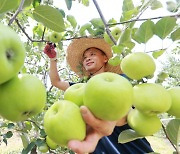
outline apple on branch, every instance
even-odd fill
[[[52,32],[49,37],[50,41],[54,43],[56,43],[60,42],[63,37],[62,33],[54,32]]]
[[[110,30],[111,35],[113,36],[116,41],[119,39],[122,31],[119,27],[111,27]],[[113,42],[107,33],[106,31],[104,34],[104,40],[112,46],[115,44]]]
[[[154,115],[162,113],[168,111],[171,106],[171,99],[170,95],[166,89],[162,86],[158,84],[152,83],[142,83],[144,84],[140,84],[136,85],[133,87],[134,95],[133,103],[136,108],[142,112],[149,115]]]
[[[170,108],[167,112],[168,113],[171,115],[175,116],[176,118],[180,118],[180,87],[174,87],[170,88],[167,90],[170,95],[172,100],[172,104]]]
[[[0,84],[1,84],[9,80],[17,74],[18,74],[24,63],[25,57],[25,48],[18,35],[14,30],[9,27],[2,24],[0,24]]]
[[[90,110],[97,118],[110,121],[117,120],[125,116],[131,108],[133,100],[133,89],[131,83],[125,78],[117,74],[109,72],[106,72],[102,73],[92,77],[87,83],[85,87],[84,98],[84,105],[88,107]]]
[[[142,52],[134,52],[124,57],[121,62],[121,68],[123,72],[124,73],[130,78],[132,79],[139,80],[143,78],[144,77],[152,76],[154,73],[156,69],[156,66],[154,61],[153,58],[146,53]]]
[[[41,112],[45,105],[46,99],[46,90],[42,82],[36,77],[32,75],[28,74],[19,74],[14,77],[10,80],[0,85],[0,115],[6,119],[12,121],[22,121],[28,119],[28,118]]]
[[[47,136],[46,137],[46,143],[50,149],[54,150],[58,148],[59,145],[57,144]]]
[[[38,145],[38,150],[43,153],[47,153],[49,150],[49,149],[48,145],[44,142],[39,146]]]
[[[65,91],[64,95],[64,99],[67,100],[68,100],[78,105],[79,106],[83,105],[84,87],[85,88],[86,83],[79,83],[75,84],[71,86]]]
[[[150,116],[145,114],[144,114],[138,110],[136,109],[132,109],[129,113],[127,119],[127,121],[130,127],[134,130],[141,136],[148,136],[152,135],[160,130],[161,126],[162,126],[159,117],[157,117],[157,115]]]

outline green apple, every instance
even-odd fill
[[[117,74],[109,72],[105,72],[94,76],[89,80],[88,81],[85,88],[84,97],[84,105],[88,107],[90,110],[97,118],[105,120],[117,120],[125,116],[131,108],[133,100],[133,89],[131,83],[125,78]]]
[[[11,121],[22,121],[27,119],[32,116],[37,114],[40,113],[45,105],[46,99],[46,90],[42,82],[36,77],[32,75],[28,74],[19,74],[8,81],[0,85],[0,115],[6,119],[10,120]]]
[[[59,145],[57,144],[47,136],[46,137],[46,142],[50,149],[54,150],[57,149]]]
[[[39,151],[43,153],[47,153],[49,149],[48,145],[46,143],[42,143],[38,148]]]
[[[57,43],[61,41],[62,37],[63,37],[61,33],[56,32],[52,32],[50,35],[50,41],[54,43]]]
[[[159,114],[168,111],[171,105],[171,99],[170,95],[166,89],[162,86],[158,84],[152,83],[142,83],[144,84],[140,84],[133,87],[134,94],[134,98],[133,102],[135,107],[142,112],[143,112],[150,115]]]
[[[111,29],[110,27],[111,34],[117,42],[118,38],[119,40],[122,31],[121,30],[119,27],[112,27]],[[113,45],[115,44],[113,42],[107,33],[106,31],[104,34],[104,40],[112,46]]]
[[[2,24],[0,24],[0,84],[1,84],[7,81],[17,74],[18,74],[24,63],[25,55],[25,48],[19,37],[17,33],[9,27]]]
[[[85,122],[84,122],[80,112],[80,108],[75,104],[67,100],[61,100],[56,102],[46,111],[44,118],[44,128],[46,133],[49,137],[52,140],[57,144],[61,146],[67,146],[68,142],[69,141],[73,139],[74,139],[82,141],[85,137],[86,133],[86,126]]]
[[[136,131],[140,136],[148,136],[152,135],[160,130],[161,126],[162,126],[161,123],[160,119],[157,116],[157,115],[150,116],[142,113],[136,109],[132,109],[129,113],[127,119],[127,121],[130,127]]]
[[[171,88],[170,88],[166,91],[168,91],[170,95],[172,100],[172,104],[170,108],[167,112],[171,115],[176,116],[176,118],[180,118],[180,87],[173,87]]]
[[[142,79],[144,77],[150,76],[153,75],[156,69],[156,66],[154,61],[153,58],[146,53],[142,52],[135,52],[126,56],[122,59],[121,66],[122,71],[126,74],[129,78],[137,80]]]
[[[86,83],[79,83],[75,84],[71,86],[65,91],[64,95],[64,99],[67,100],[68,100],[78,105],[79,106],[83,105],[83,100],[84,90]]]

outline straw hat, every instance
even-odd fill
[[[77,39],[74,39],[70,44],[67,49],[67,57],[66,55],[67,62],[69,65],[72,71],[73,71],[80,77],[84,76],[88,76],[89,75],[84,68],[82,64],[82,60],[84,51],[86,51],[86,49],[93,47],[97,48],[101,50],[105,53],[108,58],[108,59],[112,57],[111,46],[107,43],[103,40],[105,39],[97,38],[81,38]],[[118,74],[122,73],[120,67],[121,66],[112,66],[107,63],[105,69],[106,72],[111,72],[118,73]]]

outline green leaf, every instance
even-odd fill
[[[125,21],[130,19],[134,16],[132,15],[137,15],[139,11],[137,10],[139,9],[135,8],[134,9],[124,12],[123,13],[123,14],[120,21]]]
[[[23,145],[24,149],[26,149],[29,143],[29,142],[28,138],[24,135],[20,135]]]
[[[166,127],[166,131],[169,138],[173,144],[177,146],[180,142],[180,119],[174,119],[170,121]]]
[[[154,31],[155,29],[155,34],[161,38],[161,39],[165,39],[166,38],[168,34],[170,34],[173,29],[176,25],[176,18],[172,17],[165,17],[161,19],[155,24],[155,28]]]
[[[19,4],[19,0],[0,0],[0,14],[3,13],[7,12],[8,11],[13,10],[17,8]]]
[[[24,8],[28,7],[32,4],[33,0],[25,0],[23,5],[23,9]]]
[[[68,10],[70,10],[72,6],[72,0],[65,0],[66,4]]]
[[[154,0],[151,4],[151,9],[154,10],[158,9],[163,7],[162,3],[160,1],[156,0]]]
[[[113,53],[120,54],[123,52],[124,48],[123,46],[119,45],[120,46],[115,45],[111,47],[113,52]]]
[[[145,21],[144,23],[142,23],[140,27],[136,32],[134,37],[137,39],[134,39],[141,43],[147,43],[147,42],[151,37],[152,39],[152,37],[154,34],[153,30],[154,28],[154,23],[150,20]]]
[[[174,3],[176,2],[171,1],[167,1],[166,3],[167,5],[167,9],[169,12],[173,12],[174,13],[178,11],[178,4]]]
[[[156,84],[157,83],[163,83],[166,78],[170,76],[168,74],[164,72],[160,72],[157,76],[158,76]]]
[[[7,147],[7,139],[5,138],[3,138],[3,141],[6,145]]]
[[[67,15],[67,20],[69,21],[73,28],[74,28],[78,25],[77,24],[75,17],[71,15]]]
[[[104,24],[101,18],[94,18],[90,20],[91,24],[96,28],[100,28],[104,27]]]
[[[123,44],[130,41],[131,29],[127,28],[121,35],[121,36],[118,42],[118,45]]]
[[[45,26],[57,32],[63,32],[65,29],[64,21],[61,13],[56,9],[52,7],[45,5],[43,6],[39,6],[34,9],[33,14],[34,19],[38,22],[40,22]]]
[[[85,6],[89,6],[89,0],[82,0],[82,4]]]
[[[82,25],[79,31],[80,35],[83,36],[85,35],[85,30],[88,30],[86,29],[91,28],[91,24],[89,23],[85,23],[87,24]]]
[[[33,7],[35,8],[39,6],[41,2],[41,0],[33,0]]]
[[[27,154],[32,150],[35,145],[35,142],[30,142],[32,143],[28,144],[27,148],[26,148],[22,150],[22,154]]]
[[[58,9],[61,14],[62,14],[63,18],[65,18],[65,13],[63,9]]]
[[[123,12],[126,12],[134,9],[134,5],[132,0],[124,0],[123,3],[123,7],[122,8]]]
[[[171,39],[174,41],[175,41],[180,39],[180,28],[176,29],[171,35]]]
[[[152,56],[156,59],[162,55],[165,51],[166,50],[158,50],[160,51],[156,51],[152,53]]]
[[[14,123],[8,123],[8,127],[7,125],[8,129],[14,128],[15,124],[14,126]]]
[[[116,66],[120,65],[122,59],[121,58],[119,55],[117,55],[112,57],[108,60],[108,64],[113,65],[111,66]]]
[[[45,137],[46,135],[46,134],[44,129],[40,129],[40,131],[41,137]]]
[[[119,135],[118,139],[118,143],[122,143],[121,144],[129,142],[137,139],[142,138],[142,136],[141,136],[135,132],[135,131],[131,129],[129,129],[122,131]]]
[[[8,131],[7,133],[3,135],[5,139],[6,138],[11,138],[13,135],[12,131]]]

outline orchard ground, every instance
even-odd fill
[[[157,137],[160,135],[156,134],[158,135],[154,134],[156,135],[147,137],[148,141],[152,144],[151,145],[155,152],[162,154],[172,154],[174,150],[172,146],[166,138],[162,137]],[[14,132],[16,133],[13,133],[13,137],[8,140],[8,144],[6,147],[5,143],[1,143],[0,148],[0,154],[19,154],[22,150],[23,146],[21,140],[21,139],[18,133]]]

